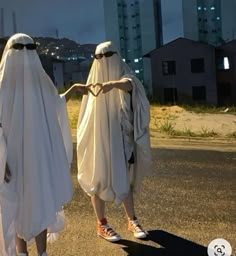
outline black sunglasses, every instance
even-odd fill
[[[107,52],[103,54],[95,54],[94,57],[96,59],[101,59],[104,55],[106,57],[110,57],[114,54],[117,54],[117,52],[114,52],[111,51]]]
[[[22,50],[24,47],[28,50],[35,50],[37,47],[38,46],[34,43],[24,44],[18,43],[13,44],[10,48],[12,48],[16,50]]]

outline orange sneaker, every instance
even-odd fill
[[[129,219],[128,220],[128,230],[132,232],[135,238],[141,239],[145,239],[147,237],[147,233],[146,233],[138,222],[138,221],[136,217],[133,220]]]
[[[120,235],[116,233],[112,227],[108,224],[106,219],[105,218],[98,222],[97,228],[97,232],[98,236],[99,236],[105,239],[110,242],[116,242],[120,240],[122,240],[121,239]]]

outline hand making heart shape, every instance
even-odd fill
[[[103,85],[101,83],[98,83],[94,84],[90,84],[85,87],[87,87],[89,92],[95,97],[97,97],[103,89]],[[95,93],[94,90],[91,89],[94,88],[95,89],[97,87],[101,88],[97,91]]]

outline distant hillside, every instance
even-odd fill
[[[34,37],[34,39],[38,46],[37,50],[40,56],[41,55],[47,56],[47,57],[64,61],[91,59],[95,51],[97,45],[95,44],[79,44],[74,41],[67,38],[57,39],[59,38],[45,37]],[[7,37],[5,38],[0,38],[0,60],[4,48],[6,43],[9,38]]]
[[[50,56],[56,59],[65,60],[65,61],[76,60],[83,58],[90,59],[94,52],[96,48],[96,44],[86,44],[82,45],[77,43],[76,42],[66,38],[59,39],[55,38],[47,37],[36,37],[34,38],[38,46],[38,50],[39,54],[44,55]]]

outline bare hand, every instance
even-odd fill
[[[98,87],[101,89],[97,90],[96,91],[95,93],[92,89],[89,88],[89,90],[92,94],[93,96],[97,97],[100,93],[102,90],[102,84],[101,83],[98,83],[94,84],[87,85],[90,87],[92,86],[94,88]]]
[[[89,90],[89,87],[93,85],[76,84],[73,86],[75,86],[75,90],[79,92],[79,93],[83,95],[87,95]]]
[[[10,170],[8,166],[8,164],[6,164],[5,172],[5,176],[4,179],[6,183],[9,183],[11,178],[11,174]]]
[[[102,92],[105,93],[109,92],[110,91],[115,87],[113,82],[109,81],[110,82],[106,82],[102,84]]]

